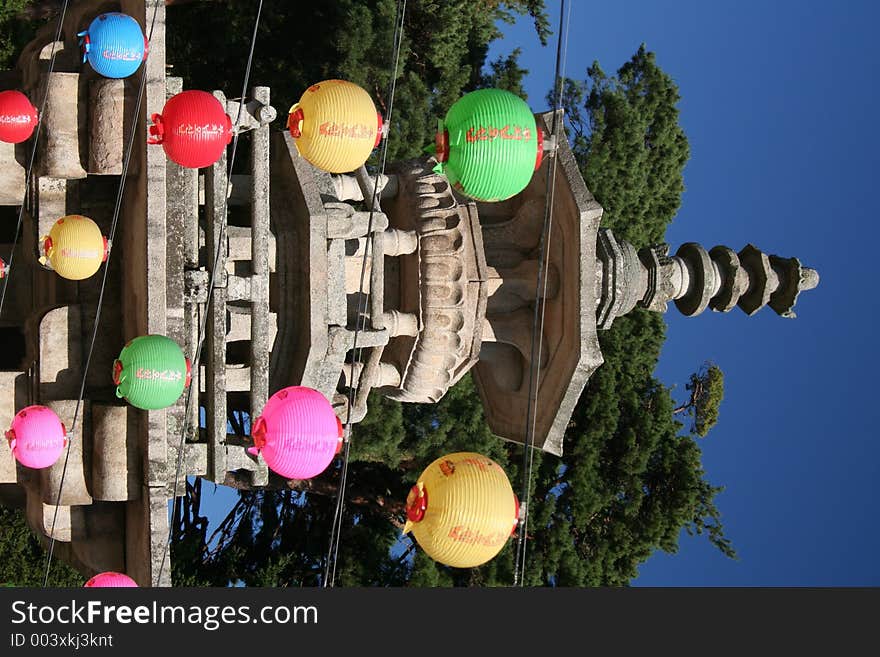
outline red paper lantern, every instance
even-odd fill
[[[152,144],[162,144],[168,158],[181,166],[189,168],[200,168],[210,166],[217,162],[232,139],[232,123],[218,99],[209,93],[196,90],[187,90],[172,96],[166,103],[161,114],[153,114],[151,118],[152,122],[149,131],[152,136],[147,141]]]
[[[0,92],[0,141],[11,143],[20,143],[30,138],[38,121],[38,112],[25,94],[16,90],[7,90]]]

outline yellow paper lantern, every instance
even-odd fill
[[[43,253],[39,260],[43,264],[49,263],[54,271],[63,278],[70,280],[83,280],[96,273],[107,256],[108,243],[95,222],[87,217],[79,215],[68,215],[55,222],[48,235],[40,238]]]
[[[358,85],[344,80],[327,80],[309,87],[298,102],[291,107],[287,124],[300,154],[315,167],[333,173],[343,173],[353,171],[363,165],[380,140],[382,121],[369,94]]]
[[[446,565],[463,568],[479,566],[495,557],[504,546],[516,525],[518,513],[518,502],[505,472],[497,463],[477,453],[463,452],[446,455],[431,463],[422,474],[407,498],[407,521],[403,532],[411,531],[419,544],[431,558]]]

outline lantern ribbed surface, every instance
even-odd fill
[[[38,122],[38,112],[25,94],[16,90],[5,90],[0,93],[0,141],[11,143],[20,143],[30,138]]]
[[[531,179],[536,166],[540,145],[534,116],[525,101],[514,94],[500,89],[483,89],[466,94],[451,107],[441,125],[441,133],[445,130],[448,134],[448,156],[438,152],[438,160],[444,160],[436,170],[445,174],[453,186],[465,195],[480,201],[500,201],[511,197],[525,189]]]
[[[95,274],[106,257],[106,241],[97,224],[90,218],[80,215],[68,215],[57,220],[46,237],[40,238],[44,256],[58,275],[69,280],[83,280]]]
[[[287,124],[295,138],[298,152],[315,167],[333,173],[343,173],[355,170],[365,163],[373,149],[377,145],[380,126],[376,108],[369,94],[358,85],[344,80],[327,80],[308,88],[298,103],[291,108]]]
[[[218,161],[232,138],[232,122],[218,99],[208,92],[197,90],[187,90],[174,95],[166,103],[161,114],[155,114],[151,117],[154,125],[150,127],[150,143],[161,143],[168,158],[181,166],[189,168],[200,168],[210,166]]]
[[[180,397],[190,380],[190,364],[175,341],[163,335],[147,335],[134,338],[124,347],[114,365],[113,379],[117,387],[116,393],[118,397],[124,398],[133,406],[146,410],[156,410],[173,405]]]
[[[408,519],[404,531],[411,531],[419,544],[432,559],[447,565],[461,568],[478,566],[495,557],[505,545],[513,530],[517,514],[517,502],[507,475],[499,465],[490,459],[477,453],[461,452],[441,457],[429,465],[421,475],[415,488],[422,488],[426,499],[423,517],[419,520]],[[408,515],[413,499],[408,501]]]
[[[84,58],[97,73],[107,78],[125,78],[134,73],[139,67],[145,56],[146,50],[146,41],[140,26],[134,18],[122,13],[112,12],[99,15],[91,23],[86,31],[79,34]]]
[[[259,453],[264,459],[269,468],[281,476],[293,479],[305,479],[313,477],[324,471],[331,462],[339,448],[342,431],[341,425],[329,401],[318,391],[304,386],[292,386],[278,391],[269,398],[261,414],[254,422],[252,431],[255,447],[248,450],[253,454]]]
[[[104,572],[94,576],[85,583],[83,587],[106,587],[110,588],[127,587],[138,587],[137,583],[130,577],[124,574],[115,572]]]
[[[65,428],[55,412],[46,406],[33,405],[23,409],[16,414],[7,435],[13,455],[20,464],[37,469],[49,467],[57,461],[66,445]]]

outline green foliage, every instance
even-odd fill
[[[522,84],[524,76],[529,72],[519,66],[519,57],[522,51],[517,47],[511,54],[505,57],[501,56],[489,64],[491,72],[482,76],[479,86],[483,88],[497,88],[509,91],[523,98],[528,99]]]
[[[36,23],[23,17],[23,13],[30,3],[29,0],[0,0],[0,69],[7,69],[13,67],[17,56],[23,46],[33,37],[36,30]]]
[[[0,586],[33,587],[41,587],[44,582],[47,553],[28,526],[21,510],[0,507],[0,582]],[[52,562],[51,582],[54,587],[81,587],[86,579],[80,574],[56,558]]]
[[[724,376],[722,371],[718,366],[707,362],[699,372],[692,374],[686,389],[691,392],[691,399],[686,406],[693,419],[693,429],[699,436],[705,437],[718,420],[719,408],[724,396]]]
[[[465,92],[487,84],[482,70],[490,42],[502,36],[496,24],[499,20],[511,22],[517,15],[530,14],[543,38],[549,33],[542,0],[478,3],[467,0],[410,0],[407,5],[388,156],[390,160],[419,156],[424,145],[432,142],[437,119]],[[396,0],[341,0],[334,2],[276,4],[271,11],[264,11],[258,35],[251,80],[272,87],[273,101],[282,117],[308,86],[324,79],[341,77],[362,85],[372,96],[383,115],[387,115],[393,54],[392,50]],[[186,88],[222,89],[230,96],[239,96],[254,19],[254,6],[250,0],[227,0],[220,2],[186,4],[168,7],[168,62],[173,65],[171,74],[184,76]],[[498,61],[497,80],[511,88],[519,88],[523,72],[513,56]]]
[[[664,339],[663,318],[644,310],[616,320],[613,329],[600,335],[605,362],[591,378],[579,402],[566,435],[562,463],[545,458],[536,493],[542,504],[533,523],[536,528],[528,582],[533,584],[582,585],[622,585],[638,575],[638,565],[658,549],[675,553],[681,528],[693,533],[707,533],[710,541],[731,557],[733,553],[720,522],[713,498],[721,489],[706,483],[700,461],[701,450],[691,435],[681,435],[681,424],[674,420],[670,392],[652,376]]]
[[[603,224],[638,247],[662,242],[666,228],[679,208],[684,186],[682,173],[689,156],[689,143],[678,121],[678,88],[670,76],[657,66],[655,55],[642,45],[634,56],[619,69],[616,77],[608,77],[596,61],[587,71],[588,79],[584,81],[565,80],[563,98],[574,152],[588,186],[604,209]]]

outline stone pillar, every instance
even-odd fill
[[[106,175],[122,173],[126,143],[125,98],[125,79],[93,79],[89,85],[89,167],[87,171],[91,174]],[[138,161],[132,157],[128,172],[133,173]]]
[[[269,125],[267,121],[251,132],[251,173],[253,182],[251,205],[251,264],[252,268],[250,301],[251,305],[250,408],[252,416],[260,414],[268,398],[269,390],[269,356],[272,336],[269,327],[269,240],[270,231]],[[263,106],[256,113],[258,119],[266,111],[265,118],[274,117],[275,113],[270,104],[270,91],[268,87],[256,87],[253,91],[254,99]]]
[[[16,148],[15,144],[0,142],[0,205],[7,206],[16,206],[21,205],[25,191],[25,169],[16,158]],[[28,155],[31,148],[28,148]]]
[[[142,483],[141,464],[142,455],[137,440],[136,433],[127,431],[128,415],[131,407],[96,403],[92,405],[92,461],[91,494],[98,501],[127,501],[136,499],[140,496]]]
[[[50,76],[48,87],[48,96],[42,120],[41,136],[39,145],[41,157],[41,171],[43,175],[54,178],[71,179],[81,179],[87,175],[81,164],[79,148],[79,117],[80,105],[78,101],[79,87],[79,73],[52,72]]]

